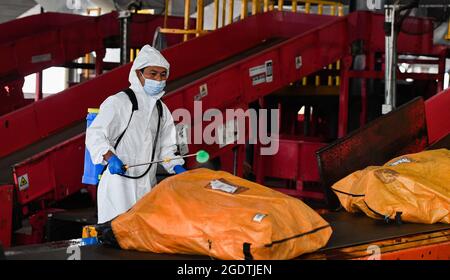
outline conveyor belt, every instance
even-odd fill
[[[13,183],[12,168],[13,165],[21,162],[45,150],[82,133],[86,129],[86,125],[84,119],[70,127],[66,128],[61,131],[50,136],[21,150],[3,158],[0,161],[0,183]],[[226,59],[175,80],[169,82],[166,89],[168,94],[191,82],[199,79],[207,75],[238,61],[271,47],[284,41],[286,39],[280,38],[273,38],[267,40],[256,46]]]
[[[80,256],[82,260],[120,260],[176,260],[209,260],[209,256],[191,255],[161,254],[123,250],[103,245],[93,245],[91,246],[80,246]],[[64,241],[33,245],[16,247],[5,252],[6,259],[11,260],[51,260],[58,259],[62,260],[66,259],[70,256],[67,252],[67,248],[71,246],[76,246],[80,244],[80,239],[75,240]]]
[[[375,220],[362,215],[353,214],[341,211],[343,212],[329,213],[322,215],[332,225],[333,233],[326,247],[322,248],[319,252],[358,245],[372,243],[378,241],[419,234],[435,232],[450,229],[450,225],[446,224],[436,224],[432,225],[422,224],[403,224],[399,225],[394,223],[387,224],[383,221],[379,220]],[[81,246],[81,259],[117,259],[136,260],[140,259],[157,260],[198,260],[202,259],[209,260],[210,256],[177,255],[148,253],[122,250],[102,245],[97,245],[93,246]],[[79,244],[80,240],[72,240],[28,246],[15,247],[5,252],[7,259],[67,259],[68,256],[67,251],[68,246]]]
[[[376,220],[368,217],[361,213],[357,214],[354,214],[343,211],[323,214],[322,217],[330,223],[334,232],[326,246],[319,251],[322,251],[370,243],[382,240],[391,239],[403,236],[421,234],[450,229],[450,224],[441,224],[439,223],[430,225],[426,224],[405,223],[400,225],[393,222],[387,223],[381,220]]]

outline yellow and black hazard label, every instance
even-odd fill
[[[23,175],[19,177],[18,176],[18,180],[19,190],[21,191],[27,189],[29,187],[29,183],[28,174],[25,174]]]

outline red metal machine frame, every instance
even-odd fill
[[[388,239],[367,244],[358,245],[337,249],[307,254],[299,258],[301,259],[311,259],[334,260],[338,259],[369,260],[450,260],[450,231],[444,229],[444,231],[406,236],[400,238]]]
[[[191,82],[169,93],[163,100],[170,109],[184,108],[193,113],[193,106],[202,85],[207,84],[209,94],[202,98],[203,110],[214,108],[221,110],[229,108],[241,108],[246,109],[249,104],[304,77],[321,70],[324,66],[341,59],[342,63],[339,111],[339,136],[345,135],[348,118],[348,83],[350,78],[360,74],[351,71],[350,43],[356,40],[364,40],[371,54],[384,51],[384,35],[381,28],[384,16],[367,12],[358,12],[342,18],[281,12],[269,12],[251,17],[190,41],[164,50],[163,55],[172,63],[171,80],[179,78],[213,64],[261,43],[263,40],[280,37],[289,39]],[[0,157],[16,152],[34,143],[84,119],[88,107],[97,107],[108,96],[127,87],[127,78],[131,64],[117,68],[94,79],[68,89],[63,93],[41,100],[9,114],[0,117],[0,132],[2,139],[0,150]],[[80,182],[83,168],[84,134],[81,134],[14,166],[15,187],[18,191],[18,178],[27,174],[30,186],[27,190],[19,191],[18,199],[25,204],[31,201],[46,198],[53,200],[61,199],[83,187]],[[217,145],[190,145],[189,150],[205,149],[211,154],[211,158],[220,158],[223,170],[242,175],[245,156],[245,146],[232,144],[221,148]],[[428,34],[417,36],[401,34],[399,40],[398,52],[441,56],[446,48],[432,45],[432,35]],[[299,156],[303,179],[317,180],[316,162],[305,165],[311,161],[310,155],[324,143],[318,142],[305,143],[293,148],[296,154],[287,148],[287,153]],[[263,64],[270,59],[273,63],[273,80],[269,83],[264,83],[254,86],[248,74],[250,68]],[[410,24],[431,24],[428,20],[414,19]],[[296,56],[302,56],[302,67],[297,68],[295,61]],[[368,77],[375,78],[379,73],[360,71]],[[194,130],[197,125],[205,126],[205,123],[194,122],[190,125]],[[188,168],[196,164],[192,161],[188,160]],[[295,166],[294,176],[299,173]],[[255,32],[241,32],[250,29]]]
[[[352,42],[362,41],[364,46],[363,52],[366,56],[367,65],[364,70],[351,70],[353,59],[349,49],[342,53],[340,64],[339,110],[338,137],[343,137],[348,133],[349,107],[349,84],[351,79],[361,79],[361,102],[360,125],[364,125],[367,121],[367,79],[384,79],[384,71],[375,71],[375,59],[376,53],[384,53],[384,34],[380,31],[384,21],[383,16],[369,16],[365,13],[356,13],[348,17],[348,25],[359,27],[348,32],[338,33],[346,40],[348,48]],[[316,182],[320,180],[312,154],[326,144],[318,140],[308,141],[308,137],[296,136],[292,140],[293,136],[281,136],[279,140],[280,148],[278,153],[270,157],[264,157],[255,153],[256,171],[256,180],[260,183],[264,183],[264,177],[275,177],[296,182],[294,188],[276,188],[281,191],[299,197],[320,199],[324,197],[322,191],[308,191],[304,189],[304,181]],[[438,63],[439,72],[435,74],[398,73],[398,79],[403,80],[410,78],[417,80],[436,80],[438,85],[436,93],[441,91],[444,74],[441,63],[445,60],[448,49],[443,46],[436,46],[432,44],[432,40],[429,35],[419,38],[413,35],[401,33],[398,42],[398,52],[406,54],[421,54],[439,58],[435,61],[417,59],[414,63]],[[428,113],[428,122],[433,123],[429,128],[433,130],[440,129],[440,137],[445,136],[450,130],[444,123],[445,119],[440,118],[436,115],[432,116]],[[407,27],[416,26],[423,28],[430,28],[431,22],[415,18],[409,18],[405,23]],[[434,104],[426,107],[435,107],[432,112],[438,112],[442,114],[449,102],[440,98],[444,103],[429,101]],[[438,138],[432,133],[430,137],[430,144]],[[304,169],[310,167],[313,161],[312,168],[307,174]],[[322,56],[322,52],[318,51],[313,55]],[[312,149],[306,152],[299,152],[305,149]],[[306,143],[307,148],[303,147]]]
[[[22,86],[26,75],[37,73],[42,77],[42,70],[54,66],[61,66],[91,52],[96,52],[97,59],[95,66],[97,74],[102,72],[103,66],[103,59],[106,48],[118,43],[116,42],[120,32],[118,16],[117,12],[113,12],[97,17],[55,13],[50,12],[23,18],[0,24],[0,33],[4,35],[0,41],[0,58],[3,62],[0,66],[0,115],[11,112],[32,102],[32,100],[23,99]],[[164,17],[144,14],[134,14],[130,26],[130,40],[129,44],[131,48],[138,48],[149,42],[157,28],[163,25]],[[183,27],[183,18],[170,16],[167,20],[168,25],[178,27]],[[182,38],[171,34],[166,36],[168,47],[182,42]],[[38,95],[42,97],[42,91],[38,91]],[[195,24],[195,20],[191,19],[191,24]],[[38,77],[37,82],[42,81]],[[37,85],[41,88],[42,84]]]
[[[0,185],[0,203],[1,207],[0,216],[0,245],[4,247],[9,247],[11,244],[12,225],[13,195],[14,185]]]
[[[425,110],[427,122],[427,126],[429,139],[429,143],[433,143],[436,142],[447,135],[450,131],[450,88],[445,90],[426,100],[425,105]]]

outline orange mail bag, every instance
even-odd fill
[[[222,171],[216,171],[200,168],[167,178],[160,183],[148,194],[138,201],[132,209],[114,219],[111,224],[115,237],[121,248],[126,249],[166,253],[208,255],[214,258],[225,259],[290,259],[306,253],[315,251],[326,245],[332,233],[330,225],[313,210],[299,200],[283,194],[279,192]]]
[[[430,224],[439,222],[444,223],[450,223],[450,151],[446,149],[439,149],[401,156],[393,159],[382,166],[371,166],[353,173],[334,184],[332,188],[338,197],[343,207],[350,212],[364,212],[367,216],[377,219],[393,220],[397,218],[403,221]]]

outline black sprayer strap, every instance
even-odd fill
[[[157,129],[154,142],[153,143],[152,154],[151,158],[151,162],[154,161],[155,154],[156,150],[157,142],[159,134],[160,128],[160,124],[162,117],[162,105],[160,100],[159,99],[156,101],[156,105],[158,112],[158,120]],[[153,164],[154,163],[150,164],[144,173],[138,176],[133,176],[122,174],[117,174],[119,175],[126,178],[133,179],[139,179],[145,176],[150,170],[153,165]]]
[[[118,138],[114,146],[114,148],[115,150],[118,146],[128,128],[129,125],[132,119],[134,112],[134,111],[138,110],[138,104],[137,99],[134,92],[129,88],[125,90],[124,91],[129,98],[132,104],[132,111],[128,122],[126,127],[119,137]]]
[[[133,112],[138,110],[138,104],[137,99],[135,94],[131,88],[128,88],[125,90],[124,91],[129,98],[132,104],[132,110]]]
[[[118,138],[114,146],[114,149],[117,149],[118,146],[126,132],[132,119],[134,112],[138,110],[138,104],[136,96],[134,92],[131,88],[126,88],[128,89],[123,90],[130,100],[132,104],[132,111],[128,122],[126,127],[119,137]],[[157,100],[157,105],[159,118],[161,118],[162,114],[162,106],[160,100]],[[99,175],[100,178],[106,170],[107,166],[107,164],[106,164]],[[158,121],[158,130],[159,132],[159,119]],[[158,136],[158,132],[157,133]]]

